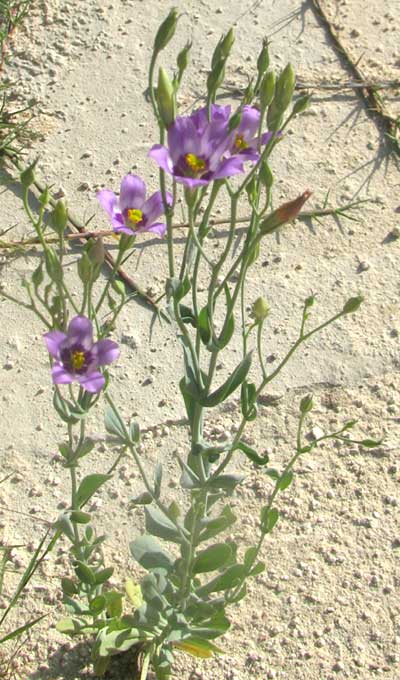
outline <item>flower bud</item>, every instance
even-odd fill
[[[212,96],[224,80],[225,71],[224,62],[220,62],[217,67],[214,68],[209,74],[207,80],[207,88],[209,96]]]
[[[187,67],[189,63],[189,55],[192,45],[193,44],[189,41],[185,46],[179,53],[177,58],[178,74],[178,84],[181,81],[183,74]]]
[[[274,180],[272,172],[267,161],[265,159],[261,164],[259,173],[261,182],[268,190],[272,187]]]
[[[91,282],[93,278],[93,265],[89,256],[85,250],[78,262],[78,274],[82,282],[82,283],[86,284]]]
[[[177,8],[173,7],[170,11],[168,15],[164,21],[163,21],[158,30],[154,42],[154,52],[157,53],[165,48],[172,38],[175,32],[177,24],[178,18]]]
[[[47,207],[45,206],[48,205],[50,198],[50,192],[48,187],[46,186],[44,190],[40,195],[38,200],[43,207]]]
[[[35,179],[35,175],[34,172],[38,159],[36,159],[30,166],[23,171],[22,171],[20,175],[20,179],[21,183],[24,188],[29,188],[30,185],[34,183]]]
[[[233,29],[231,28],[226,35],[221,37],[214,51],[212,59],[211,65],[212,71],[219,65],[222,60],[224,64],[229,55],[235,39]]]
[[[300,411],[303,415],[311,411],[313,407],[313,396],[314,395],[310,394],[302,398],[301,402],[300,403]]]
[[[49,248],[45,250],[45,260],[46,270],[48,275],[51,280],[57,283],[61,283],[63,278],[63,271],[56,253],[53,249]]]
[[[268,108],[267,117],[267,125],[269,130],[273,132],[277,131],[281,128],[283,119],[283,115],[281,111],[277,107],[276,103],[274,99]]]
[[[275,75],[272,71],[268,71],[265,75],[262,81],[260,88],[260,99],[261,108],[264,112],[272,102],[275,93],[276,79]]]
[[[60,236],[64,233],[67,223],[68,218],[67,211],[64,201],[58,200],[51,214],[50,224],[55,232]]]
[[[101,237],[99,237],[91,242],[88,252],[89,257],[92,263],[99,266],[103,265],[105,257],[105,252],[104,245],[103,241]]]
[[[257,67],[260,78],[265,72],[268,68],[269,64],[269,57],[268,40],[264,39],[262,48],[259,54],[257,61]]]
[[[175,92],[171,81],[165,69],[160,67],[159,72],[157,92],[157,100],[159,112],[162,120],[166,128],[167,128],[175,121],[176,113]]]
[[[281,225],[291,221],[296,218],[305,202],[309,199],[312,193],[308,190],[297,198],[284,204],[270,214],[260,225],[260,231],[263,235],[271,233],[277,229]]]
[[[345,304],[342,311],[343,314],[348,314],[353,313],[357,311],[361,305],[364,299],[362,296],[357,296],[359,297],[350,298]]]
[[[255,92],[254,83],[254,79],[252,79],[248,84],[243,96],[243,105],[251,105],[253,101]]]
[[[252,315],[256,322],[260,323],[266,319],[269,314],[270,310],[267,302],[264,297],[260,297],[253,303],[252,310]]]
[[[281,73],[276,84],[275,101],[278,110],[282,113],[286,110],[291,103],[294,91],[296,76],[290,62]]]
[[[297,115],[303,113],[308,107],[311,99],[311,95],[305,95],[296,100],[295,104],[294,102],[293,111],[293,115]]]

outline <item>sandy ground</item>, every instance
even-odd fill
[[[294,443],[297,402],[312,389],[317,406],[308,430],[317,425],[326,433],[350,417],[359,417],[358,436],[385,437],[383,445],[374,451],[328,445],[302,461],[294,484],[281,500],[282,522],[263,549],[268,570],[250,585],[250,597],[231,612],[233,627],[222,643],[227,655],[201,664],[182,657],[177,659],[176,676],[186,680],[267,680],[330,680],[334,678],[399,678],[398,559],[400,542],[398,508],[399,363],[398,254],[400,240],[387,237],[398,224],[399,174],[384,142],[384,134],[353,91],[330,92],[316,89],[312,107],[291,129],[274,160],[276,204],[311,188],[313,206],[321,205],[328,190],[333,203],[369,197],[358,215],[360,222],[324,220],[322,224],[297,224],[267,243],[249,278],[249,302],[263,293],[273,306],[265,350],[274,366],[296,337],[303,298],[316,292],[318,303],[312,316],[316,323],[342,307],[344,300],[361,292],[367,300],[358,314],[335,325],[301,350],[271,388],[273,406],[261,406],[261,417],[248,433],[258,450],[269,450],[274,467],[287,459]],[[121,176],[132,169],[156,187],[156,168],[145,156],[156,137],[154,121],[143,97],[154,31],[170,7],[169,2],[41,0],[13,41],[5,73],[14,82],[21,101],[38,100],[35,129],[40,133],[29,154],[40,157],[38,169],[42,177],[66,195],[70,207],[83,220],[97,213],[90,226],[108,227],[96,204],[95,191],[102,186],[118,190]],[[55,443],[64,435],[52,416],[47,358],[41,340],[42,328],[30,315],[2,301],[0,357],[2,412],[0,424],[2,476],[14,474],[0,489],[1,539],[29,545],[14,554],[15,567],[25,564],[33,544],[68,496],[67,475],[57,460]],[[181,111],[191,107],[203,90],[211,49],[236,18],[236,42],[228,73],[228,84],[241,87],[255,67],[259,44],[266,33],[272,37],[271,56],[278,69],[290,59],[303,83],[349,81],[349,75],[308,2],[289,0],[238,3],[217,2],[176,2],[183,14],[176,40],[163,54],[162,63],[168,67],[189,36],[193,39],[192,65],[182,88]],[[113,371],[112,393],[128,418],[135,411],[143,429],[158,423],[159,427],[144,433],[143,450],[149,469],[162,457],[170,479],[167,494],[174,493],[174,451],[185,452],[187,443],[180,397],[176,395],[180,350],[170,326],[156,326],[149,340],[150,310],[133,301],[119,319],[117,333],[123,352]],[[67,573],[66,545],[60,545],[30,586],[23,605],[26,617],[49,611],[49,618],[33,632],[16,657],[16,677],[21,680],[89,679],[87,648],[67,642],[53,629],[63,607],[57,605],[59,578]],[[400,5],[394,0],[322,2],[356,61],[360,56],[366,77],[387,80],[399,77],[398,27]],[[93,503],[110,538],[107,551],[117,564],[116,585],[136,570],[127,546],[142,528],[142,511],[127,509],[127,501],[141,491],[140,478],[128,459],[110,484]],[[232,503],[240,518],[231,535],[253,543],[259,508],[266,500],[271,486],[262,473],[237,460],[236,464],[248,477]],[[145,239],[138,269],[131,272],[143,286],[162,292],[167,263],[165,243]],[[27,229],[16,186],[10,182],[1,196],[1,227],[14,225],[13,236],[24,234]],[[1,261],[0,281],[18,291],[20,278],[37,267],[37,252],[25,257]],[[238,422],[235,398],[229,408],[206,423],[215,441],[226,436]],[[103,444],[89,467],[105,470],[116,454]],[[103,432],[101,407],[89,425],[93,435]],[[238,361],[236,345],[224,359],[221,374]],[[392,92],[386,103],[393,112],[399,111],[398,92]],[[211,247],[222,247],[223,228],[215,234]],[[113,678],[126,678],[125,672],[116,670]],[[77,257],[73,250],[68,258],[71,266]],[[71,271],[72,287],[79,289]]]

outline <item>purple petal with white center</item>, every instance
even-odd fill
[[[120,352],[118,344],[111,340],[107,339],[102,339],[95,343],[92,348],[92,352],[97,365],[107,365],[118,359]]]
[[[188,153],[193,153],[196,155],[200,155],[200,136],[191,118],[192,117],[177,117],[172,125],[168,128],[168,146],[171,159],[174,165],[178,163],[182,156],[184,156]]]
[[[58,358],[61,344],[64,342],[67,336],[62,332],[58,330],[48,332],[43,335],[49,354],[55,358]]]
[[[80,345],[87,350],[91,348],[93,340],[92,341],[93,336],[92,323],[86,316],[79,315],[74,317],[69,324],[67,335],[68,346],[72,346],[75,344]]]
[[[164,205],[161,192],[159,191],[153,194],[144,204],[142,209],[143,215],[143,219],[145,224],[152,224],[158,217],[164,213]],[[172,205],[173,199],[172,195],[167,191],[166,198],[168,205]]]
[[[220,179],[244,172],[243,159],[240,155],[236,156],[233,156],[222,161],[215,172],[213,174],[213,179]]]
[[[94,371],[89,374],[81,376],[77,376],[78,381],[83,388],[87,391],[92,393],[96,393],[100,391],[104,387],[105,383],[105,378],[99,371]]]
[[[162,169],[171,174],[173,174],[173,163],[170,155],[168,149],[164,146],[157,144],[152,147],[148,153],[149,157],[154,159]]]
[[[52,368],[52,379],[54,384],[67,384],[72,383],[73,377],[62,365],[57,363]]]
[[[104,189],[97,193],[97,198],[100,204],[108,214],[112,218],[114,214],[117,203],[117,197],[113,191]]]
[[[121,184],[119,201],[121,213],[123,213],[127,209],[141,209],[145,200],[146,188],[144,183],[138,176],[129,174],[123,178]]]

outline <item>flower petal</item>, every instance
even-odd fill
[[[92,393],[96,393],[100,391],[104,387],[105,383],[105,378],[99,371],[94,371],[88,374],[80,376],[76,376],[81,386],[87,391]]]
[[[92,348],[92,352],[94,356],[97,365],[105,365],[110,364],[118,358],[120,354],[120,351],[117,343],[109,339],[102,339],[95,343]]]
[[[122,215],[126,209],[141,209],[145,200],[146,188],[144,183],[138,176],[129,174],[122,179],[120,191],[120,197],[119,201]]]
[[[174,175],[175,179],[178,183],[180,183],[184,184],[190,188],[193,189],[199,186],[206,186],[215,177],[211,177],[208,179],[196,179],[183,176]]]
[[[167,228],[165,223],[154,223],[150,226],[144,228],[139,231],[145,231],[153,233],[155,233],[161,238],[163,238],[165,234]]]
[[[224,159],[220,163],[215,172],[212,173],[212,179],[220,179],[244,172],[245,170],[243,165],[244,159],[239,155]]]
[[[55,358],[58,358],[61,344],[64,342],[67,336],[62,332],[58,330],[56,330],[45,333],[43,337],[49,353]]]
[[[54,384],[67,384],[72,383],[73,377],[62,365],[57,363],[52,368],[52,379]]]
[[[164,213],[164,205],[161,192],[157,191],[145,202],[142,209],[143,213],[143,218],[144,224],[152,224],[158,217]],[[173,199],[172,195],[168,191],[166,195],[167,203],[172,206]]]
[[[105,189],[98,192],[97,194],[97,198],[100,204],[108,214],[111,217],[113,217],[117,203],[117,197],[113,191]]]
[[[191,117],[189,116],[178,116],[173,123],[168,129],[168,144],[170,156],[173,164],[176,165],[180,160],[184,156],[188,153],[192,153],[199,155],[201,137]]]
[[[260,111],[254,107],[247,105],[243,107],[240,123],[238,129],[238,134],[242,135],[245,141],[251,140],[257,135],[260,121]]]
[[[68,329],[67,338],[68,346],[71,346],[75,344],[80,345],[85,349],[90,349],[93,341],[93,330],[91,321],[86,317],[82,315],[75,316],[69,324]]]
[[[122,224],[118,223],[116,227],[116,224],[113,224],[113,231],[116,233],[125,233],[129,235],[129,236],[133,236],[133,235],[138,232]]]
[[[173,163],[169,153],[168,149],[164,146],[157,144],[152,147],[148,153],[149,157],[154,159],[162,169],[171,174],[173,174]]]

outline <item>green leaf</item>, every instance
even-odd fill
[[[89,607],[90,612],[96,615],[100,614],[106,607],[107,601],[106,603],[106,599],[103,595],[99,595],[96,597],[90,602]]]
[[[236,517],[229,506],[225,506],[220,516],[214,519],[210,519],[204,520],[200,523],[205,527],[201,533],[199,537],[199,542],[206,541],[214,537],[223,531],[224,531],[236,522]]]
[[[180,303],[179,306],[179,312],[182,322],[186,324],[189,324],[194,327],[197,327],[196,317],[195,316],[192,309],[184,304]]]
[[[130,578],[126,580],[126,585],[125,587],[127,595],[135,610],[142,606],[143,602],[143,598],[141,589],[140,585],[136,583]]]
[[[230,567],[209,582],[199,588],[196,592],[198,597],[203,597],[213,592],[216,592],[233,588],[237,586],[245,575],[245,565],[237,564]]]
[[[208,315],[208,307],[206,306],[200,310],[198,317],[197,324],[202,342],[207,346],[210,340],[211,333]]]
[[[261,561],[259,561],[255,566],[249,573],[250,576],[256,576],[264,572],[266,567],[265,563]]]
[[[269,457],[266,453],[265,456],[259,456],[257,452],[251,447],[244,442],[240,440],[236,445],[236,449],[240,450],[254,463],[259,466],[263,466],[269,462]]]
[[[44,614],[33,620],[14,630],[6,635],[0,639],[0,645],[7,641],[17,638],[35,625],[48,615]]]
[[[232,312],[226,322],[225,320],[224,327],[226,323],[225,331],[220,335],[216,344],[218,349],[222,350],[230,341],[232,337],[234,331],[235,325],[234,316]],[[228,285],[225,283],[224,290],[226,298],[226,308],[228,309],[231,303],[231,297]]]
[[[82,511],[72,510],[70,514],[71,521],[80,524],[85,524],[89,523],[91,519],[91,515],[88,513]]]
[[[159,510],[160,509],[149,506],[144,508],[145,516],[145,526],[147,531],[154,536],[155,536],[177,543],[181,543],[181,537],[172,521]]]
[[[211,478],[207,483],[207,488],[218,489],[223,489],[228,491],[232,493],[236,486],[242,482],[244,478],[244,476],[235,475],[231,474],[222,474],[214,478]]]
[[[280,474],[278,470],[274,468],[268,468],[265,470],[265,474],[275,481],[276,481],[280,478]]]
[[[72,579],[68,578],[64,577],[66,578],[62,578],[61,583],[63,593],[71,597],[77,594],[78,590],[78,589],[75,583]]]
[[[130,551],[135,560],[143,567],[148,570],[161,568],[169,571],[172,569],[174,562],[172,558],[166,553],[154,537],[150,535],[142,535],[134,541],[130,543]]]
[[[195,558],[192,568],[194,574],[212,571],[219,569],[225,565],[229,561],[232,551],[228,543],[219,543],[211,546],[200,552]]]
[[[200,626],[192,627],[191,631],[194,636],[209,639],[215,638],[220,636],[227,632],[231,624],[225,615],[223,609],[215,613],[208,619],[201,618],[201,622]]]
[[[130,439],[132,443],[137,444],[140,442],[140,429],[138,424],[133,418],[130,422],[129,429],[129,433]]]
[[[359,442],[361,446],[368,448],[373,448],[377,447],[381,445],[383,440],[376,440],[370,439],[366,439]]]
[[[71,618],[64,618],[57,622],[56,627],[57,631],[63,634],[69,635],[73,635],[79,633],[81,629],[80,623],[75,620]]]
[[[95,443],[91,438],[87,437],[83,441],[76,451],[74,458],[78,459],[83,457],[89,454],[93,449],[95,445]]]
[[[147,505],[152,503],[153,501],[153,496],[148,492],[144,492],[135,498],[131,500],[132,503],[136,505]]]
[[[96,572],[95,577],[95,581],[96,585],[100,585],[104,583],[109,580],[114,572],[114,567],[108,567]]]
[[[105,592],[104,595],[106,601],[107,611],[110,617],[112,618],[121,616],[123,611],[122,600],[122,594],[117,591],[110,590]]]
[[[191,637],[183,641],[179,641],[172,644],[174,647],[188,654],[197,658],[209,658],[213,656],[213,654],[223,654],[224,651],[212,643],[207,640],[200,638]]]
[[[244,565],[246,569],[250,569],[259,552],[258,548],[254,546],[250,547],[246,551],[244,558]]]
[[[268,509],[268,505],[261,509],[261,529],[262,533],[266,534],[272,531],[279,517],[279,512],[276,508],[272,508]]]
[[[111,475],[96,473],[87,476],[83,479],[79,486],[77,493],[77,503],[80,507],[86,503],[103,484],[113,477]]]
[[[80,561],[76,561],[75,572],[77,576],[81,582],[90,585],[95,585],[96,581],[95,574],[93,570],[87,565]]]
[[[230,377],[226,380],[224,384],[211,394],[206,397],[202,397],[198,400],[201,405],[208,408],[216,406],[226,400],[242,383],[245,379],[249,371],[252,360],[252,352],[249,352],[236,368]]]
[[[255,383],[249,383],[245,380],[242,384],[241,393],[241,411],[244,418],[249,422],[254,420],[257,416],[257,403],[256,405],[257,391]]]
[[[292,470],[290,470],[285,473],[281,475],[278,482],[278,487],[280,491],[284,490],[288,487],[289,487],[292,482],[293,478],[293,474]]]
[[[108,433],[114,436],[122,443],[126,443],[127,439],[125,427],[120,417],[114,411],[111,407],[107,407],[105,414],[105,427]]]

